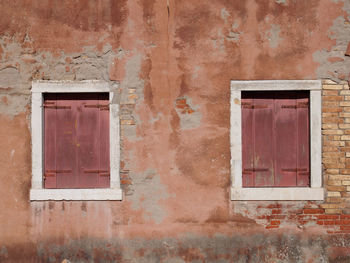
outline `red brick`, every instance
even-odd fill
[[[324,223],[325,222],[320,220],[318,221],[317,222],[318,225],[323,225]]]
[[[187,104],[186,101],[186,99],[178,99],[176,100],[176,104],[179,104],[177,105],[182,104]]]
[[[277,225],[268,225],[267,227],[266,225],[266,229],[275,229],[280,227]]]
[[[280,209],[273,209],[272,212],[272,214],[281,214],[282,212],[282,210]]]
[[[304,209],[303,212],[305,214],[324,214],[324,209],[314,209],[308,208],[310,209]]]
[[[121,180],[121,184],[124,185],[131,185],[132,183],[132,181],[127,179],[123,179],[125,180]]]
[[[335,221],[333,220],[329,221],[324,221],[324,225],[335,225]]]
[[[265,217],[268,219],[285,219],[286,217],[286,215],[280,215],[276,214],[278,215],[272,215]]]
[[[340,219],[350,219],[350,215],[340,215]]]
[[[278,220],[273,220],[269,223],[272,225],[279,225],[281,222]]]
[[[342,225],[340,227],[341,230],[350,230],[350,226],[346,226]]]
[[[266,207],[268,208],[282,208],[282,205],[280,204],[271,204]]]
[[[335,223],[337,225],[350,225],[350,220],[336,220]]]
[[[318,219],[339,219],[339,215],[320,215],[319,214]]]

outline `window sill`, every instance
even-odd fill
[[[237,188],[231,187],[231,200],[244,200],[248,201],[253,200],[279,201],[285,200],[288,201],[319,200],[324,200],[324,189],[322,188],[292,187],[294,188]]]
[[[30,189],[30,200],[33,201],[58,200],[122,200],[122,189]]]

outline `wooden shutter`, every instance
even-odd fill
[[[242,99],[242,117],[243,165],[243,186],[246,187],[251,186],[259,187],[272,185],[274,180],[273,167],[274,160],[273,156],[273,101],[270,97],[270,94],[265,92],[248,92],[243,94]]]
[[[45,95],[45,105],[52,103],[53,107],[45,107],[45,187],[50,188],[94,188],[109,187],[109,121],[108,94],[85,93],[83,94],[67,94]],[[52,179],[46,176],[47,172],[52,172]],[[55,95],[55,99],[51,98]]]
[[[254,165],[254,150],[253,127],[254,129],[253,122],[253,99],[249,96],[244,93],[241,100],[242,112],[242,150],[243,148],[242,155],[243,160],[242,165],[242,183],[244,187],[251,187],[255,186],[255,180],[253,171]]]
[[[44,121],[45,125],[44,132],[44,149],[45,155],[44,160],[45,158],[44,167],[44,188],[57,188],[56,177],[56,94],[45,94],[44,109]]]
[[[307,92],[299,92],[297,99],[297,109],[298,131],[297,136],[298,140],[297,147],[297,186],[310,186],[310,125],[310,105],[309,107],[310,101]]]
[[[110,186],[110,139],[109,141],[110,136],[109,131],[110,133],[109,118],[109,103],[108,94],[100,94],[99,99],[100,110],[99,113],[100,125],[99,123],[100,135],[100,154],[99,167],[100,171],[99,176],[99,187],[105,188]]]
[[[308,186],[310,180],[309,119],[309,96],[308,92],[291,91],[269,91],[265,92],[242,92],[242,137],[243,187],[281,187]]]
[[[275,146],[276,152],[275,169],[275,182],[274,186],[284,187],[289,186],[296,186],[297,155],[297,114],[295,92],[279,92],[275,94]]]

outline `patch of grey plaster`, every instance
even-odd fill
[[[236,32],[230,31],[227,37],[227,40],[230,41],[237,43],[239,41],[240,37],[240,33],[238,32]]]
[[[225,37],[222,31],[222,29],[219,29],[217,35],[217,37],[211,39],[213,43],[214,49],[219,49],[217,50],[223,52],[225,51],[224,44]]]
[[[163,114],[161,113],[156,113],[158,114],[154,117],[151,117],[150,122],[151,123],[155,123],[161,120],[163,116]]]
[[[84,47],[82,52],[76,53],[67,53],[61,52],[58,58],[57,55],[53,56],[50,52],[37,50],[29,47],[32,40],[27,35],[24,40],[28,44],[29,48],[23,48],[22,43],[18,43],[7,36],[0,38],[0,44],[3,50],[3,58],[0,64],[0,69],[5,66],[16,67],[18,72],[16,80],[14,88],[17,92],[28,94],[30,93],[31,83],[32,79],[57,80],[80,80],[95,79],[109,81],[109,67],[112,60],[116,55],[109,44],[106,44],[101,51],[96,50],[96,46],[90,46]],[[3,78],[15,77],[16,72],[0,72],[0,81],[3,82]]]
[[[280,26],[275,24],[271,24],[271,29],[265,33],[265,38],[267,38],[269,42],[269,46],[274,49],[275,48],[277,48],[282,40],[284,39],[280,37],[280,33],[281,31]]]
[[[30,101],[30,96],[21,94],[2,95],[0,92],[0,113],[6,114],[8,116],[12,118],[13,117],[25,111],[26,110],[26,106],[29,105]]]
[[[0,90],[3,89],[13,88],[17,86],[20,78],[20,75],[18,69],[15,67],[9,66],[11,67],[8,67],[0,68]]]
[[[199,67],[201,66],[195,66],[194,69],[194,73],[193,71],[192,78],[193,80],[198,78],[199,72],[201,68]]]
[[[144,80],[140,79],[140,74],[141,68],[142,58],[141,54],[135,54],[126,62],[125,69],[125,77],[121,83],[122,92],[121,97],[121,103],[128,103],[129,99],[129,88],[134,89],[139,99],[143,99]]]
[[[120,103],[120,117],[122,121],[126,121],[127,125],[121,125],[122,138],[126,137],[130,141],[134,141],[141,140],[137,136],[135,124],[141,124],[142,122],[139,115],[135,114],[135,107],[137,107],[136,102],[144,99],[144,80],[140,79],[140,75],[142,62],[142,56],[134,51],[125,51],[119,48],[117,56],[117,59],[123,59],[125,55],[131,56],[126,63],[124,67],[125,72],[125,76],[120,85],[121,90]],[[137,53],[133,55],[130,54],[133,52]]]
[[[185,99],[187,104],[186,105],[190,111],[187,111],[181,108],[175,107],[177,113],[180,119],[180,126],[181,130],[185,130],[198,128],[200,126],[201,122],[202,115],[200,111],[199,110],[199,106],[197,106],[193,105],[191,98],[184,96],[183,98]]]
[[[142,174],[133,175],[133,183],[132,188],[133,194],[129,196],[129,200],[131,200],[132,204],[132,208],[136,210],[140,209],[144,209],[144,215],[146,220],[153,220],[157,224],[161,223],[167,214],[166,212],[159,203],[159,201],[169,198],[170,196],[167,191],[166,186],[161,182],[160,177],[155,170],[150,169]]]
[[[230,30],[229,30],[228,34],[226,38],[226,40],[236,43],[238,43],[240,39],[241,32],[238,30],[239,26],[240,25],[238,21],[235,21],[232,25]]]
[[[276,3],[280,4],[287,5],[287,0],[275,0]]]
[[[14,38],[6,36],[0,37],[0,46],[3,51],[0,63],[0,97],[3,93],[8,96],[0,102],[0,113],[4,113],[13,116],[21,112],[25,111],[30,102],[30,95],[31,83],[33,79],[56,80],[80,80],[95,79],[108,81],[113,84],[109,79],[109,68],[116,54],[108,43],[103,46],[102,51],[98,51],[95,46],[90,46],[84,47],[82,52],[65,54],[63,51],[58,56],[46,51],[34,49],[31,44],[34,41],[27,34],[22,43],[16,42]],[[25,43],[25,48],[22,47]]]
[[[343,2],[343,9],[348,15],[347,20],[342,16],[338,17],[333,21],[333,25],[328,31],[328,37],[336,41],[336,44],[332,46],[330,50],[323,49],[313,52],[313,60],[319,64],[319,65],[316,71],[317,78],[328,78],[338,82],[349,79],[350,71],[350,57],[344,55],[346,51],[348,43],[350,42],[350,1],[338,0],[334,0],[334,2]],[[342,58],[344,61],[338,61],[335,63],[329,60],[329,58]]]
[[[220,14],[222,19],[226,22],[224,23],[227,23],[227,19],[230,15],[228,11],[224,8],[221,9],[221,14]]]

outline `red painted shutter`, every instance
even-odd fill
[[[266,92],[242,92],[242,161],[243,187],[281,187],[310,186],[310,176],[309,109],[309,96],[308,92],[287,91],[285,92],[279,91],[275,92],[270,91]]]
[[[309,96],[307,92],[298,93],[297,102],[297,120],[298,120],[297,139],[297,186],[310,186],[310,143],[309,139],[310,137],[309,114]]]
[[[253,110],[254,116],[254,145],[253,143],[254,151],[254,164],[255,186],[258,187],[264,187],[273,185],[274,181],[273,169],[274,153],[273,141],[274,136],[273,131],[273,101],[269,93],[263,92],[257,92],[257,96],[254,99],[254,106]]]
[[[44,132],[44,161],[45,159],[44,166],[44,188],[56,188],[56,94],[45,94],[44,101],[44,121],[45,125]]]
[[[273,100],[269,97],[269,93],[255,92],[242,93],[242,145],[243,187],[252,187],[271,186],[273,183]]]
[[[99,176],[99,187],[106,188],[110,187],[110,151],[109,128],[110,130],[109,121],[109,99],[108,94],[100,94],[99,99],[100,110],[99,111],[99,121],[100,143],[100,154],[99,167],[100,171]]]
[[[290,186],[296,186],[297,153],[297,124],[296,93],[288,92],[275,92],[275,138],[276,142],[275,147],[276,147],[275,180],[275,186],[285,187]]]
[[[109,119],[108,94],[85,94],[79,105],[80,111],[78,116],[78,133],[77,140],[79,145],[78,150],[78,157],[80,170],[79,173],[79,187],[84,188],[109,188]]]
[[[76,129],[77,125],[76,121],[76,106],[77,102],[73,99],[70,94],[57,94],[56,121],[56,166],[57,184],[57,188],[77,188],[77,179],[75,175],[77,173],[77,169],[76,146],[75,148],[76,140],[75,141],[76,133]]]
[[[108,94],[88,94],[57,94],[45,95],[44,109],[45,121],[45,188],[94,188],[109,187],[109,119]]]
[[[99,118],[98,97],[94,94],[84,94],[79,101],[78,110],[79,108],[78,121],[77,146],[78,153],[79,167],[79,187],[84,188],[93,188],[98,186],[99,160],[100,156],[99,145]]]
[[[253,134],[253,99],[249,96],[246,95],[246,93],[242,93],[241,103],[242,113],[242,172],[242,183],[244,187],[254,187],[254,176],[253,172],[254,164],[254,152],[253,141],[254,143]]]

